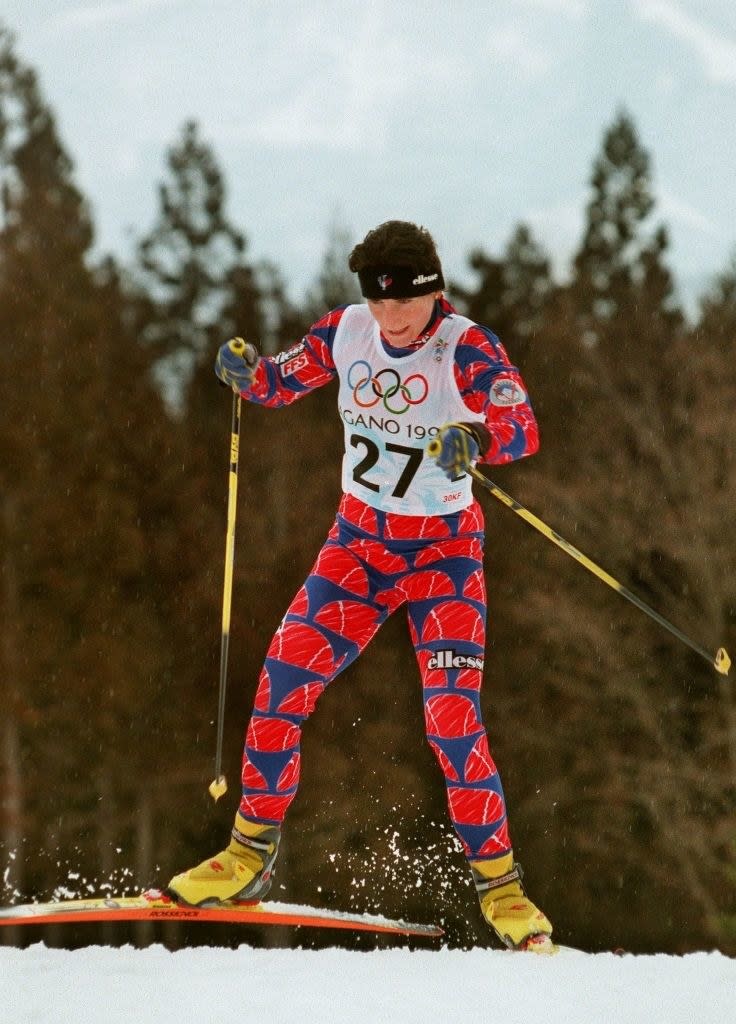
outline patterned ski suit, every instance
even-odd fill
[[[469,476],[451,483],[423,450],[442,424],[452,420],[485,422],[492,441],[483,461],[499,465],[532,454],[538,447],[537,426],[522,379],[493,333],[462,317],[443,299],[436,303],[433,319],[418,344],[404,350],[389,347],[364,304],[337,308],[317,322],[297,345],[275,357],[260,360],[254,383],[242,397],[269,407],[284,406],[337,378],[339,412],[345,427],[342,497],[334,524],[310,574],[292,602],[268,649],[245,739],[240,814],[253,821],[280,825],[296,792],[299,778],[301,727],[327,685],[359,655],[389,615],[404,603],[422,682],[427,737],[446,780],[450,816],[469,859],[500,857],[510,849],[504,796],[483,723],[480,701],[486,626],[486,594],[482,562],[484,534],[482,511],[472,495]]]

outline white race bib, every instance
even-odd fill
[[[384,350],[378,325],[365,304],[346,308],[338,326],[333,347],[333,357],[340,379],[338,405],[345,432],[345,451],[342,476],[342,489],[371,506],[389,512],[410,515],[447,515],[463,509],[472,502],[471,478],[466,475],[452,483],[424,450],[443,424],[453,421],[484,423],[484,418],[465,406],[453,375],[456,344],[473,322],[454,313],[444,318],[435,334],[420,348],[403,357],[390,357]]]

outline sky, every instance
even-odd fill
[[[228,188],[227,216],[248,237],[248,257],[276,263],[296,300],[315,281],[331,230],[338,226],[356,241],[387,218],[409,219],[427,226],[437,239],[447,277],[470,284],[467,255],[477,245],[500,256],[519,222],[529,223],[562,279],[582,236],[591,169],[605,132],[622,109],[631,115],[652,162],[656,222],[667,225],[671,240],[669,259],[685,304],[691,304],[729,264],[736,246],[736,8],[733,0],[426,0],[278,0],[4,0],[0,18],[16,36],[16,54],[38,72],[43,93],[56,114],[61,138],[75,163],[77,183],[91,204],[97,235],[96,250],[130,260],[135,242],[150,230],[157,214],[157,184],[165,178],[165,155],[191,117],[212,147]]]
[[[26,949],[0,948],[0,1004],[12,1024],[131,1024],[171,1024],[212,1024],[240,1020],[267,1021],[271,1024],[441,1024],[458,1021],[564,1024],[719,1024],[733,1018],[733,995],[736,988],[736,961],[715,953],[694,953],[684,957],[591,955],[567,949],[550,958],[498,950],[425,950],[385,949],[362,953],[336,949],[321,950],[188,948],[173,953],[158,944],[144,949],[101,947],[70,950],[45,947],[40,941]]]

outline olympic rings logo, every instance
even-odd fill
[[[366,360],[356,360],[349,369],[347,377],[348,386],[352,389],[354,402],[362,408],[372,408],[382,400],[387,411],[395,415],[403,414],[412,406],[422,404],[428,396],[429,387],[426,377],[418,373],[411,374],[402,381],[400,374],[393,368],[384,368],[374,375],[372,368]]]

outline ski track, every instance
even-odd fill
[[[23,949],[0,947],[0,1020],[21,1024],[163,1024],[225,1024],[229,1021],[263,1020],[273,1024],[446,1024],[461,1022],[520,1024],[722,1024],[733,1019],[736,1002],[736,961],[716,952],[693,953],[686,956],[590,954],[564,949],[552,957],[483,949],[424,951],[397,949],[358,953],[339,949],[318,950],[195,947],[171,952],[159,944],[143,948],[98,946],[69,950],[35,944]]]

